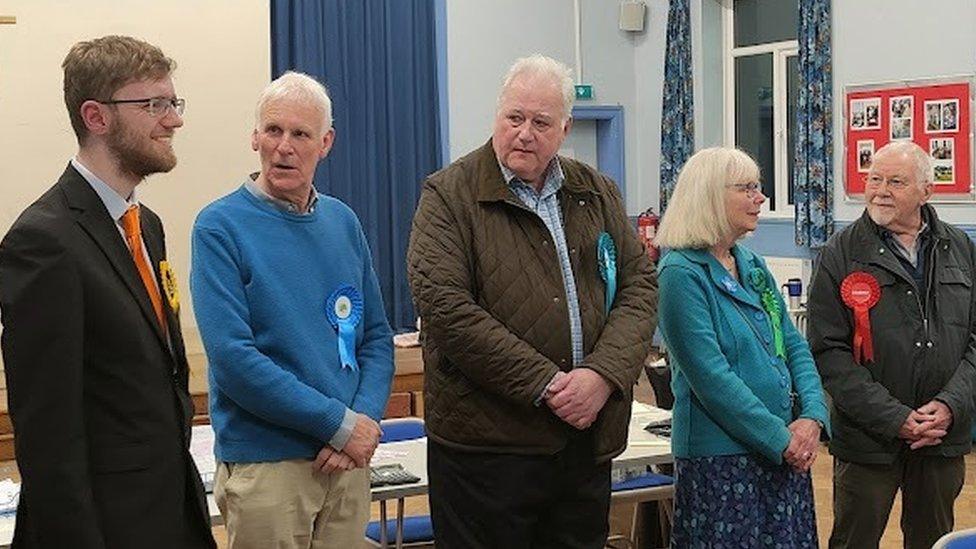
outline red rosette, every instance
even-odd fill
[[[856,363],[861,364],[865,361],[873,361],[873,343],[870,323],[869,310],[879,302],[881,294],[880,285],[875,277],[865,271],[856,271],[851,273],[843,280],[840,290],[843,301],[854,313],[853,355]]]

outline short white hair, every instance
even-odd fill
[[[917,182],[920,187],[924,187],[932,182],[932,169],[931,156],[917,144],[911,141],[892,141],[880,148],[874,153],[873,158],[889,154],[896,155],[903,155],[909,157],[915,164]]]
[[[760,170],[753,158],[739,149],[723,147],[701,149],[683,165],[654,242],[660,247],[704,249],[712,247],[730,236],[733,232],[725,207],[728,185],[759,181]]]
[[[498,97],[496,110],[500,110],[504,98],[516,78],[525,75],[540,76],[550,79],[559,89],[562,97],[563,109],[562,118],[564,122],[570,118],[575,97],[575,92],[571,69],[563,63],[552,58],[537,53],[526,57],[517,59],[512,65],[504,78],[502,87]]]
[[[315,79],[307,74],[293,71],[288,71],[267,85],[259,96],[255,113],[257,126],[260,126],[263,113],[270,104],[280,100],[289,100],[310,105],[316,108],[322,113],[323,119],[322,133],[327,132],[332,126],[332,103],[325,86]]]

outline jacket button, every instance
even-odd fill
[[[928,348],[932,348],[933,347],[933,343],[932,341],[928,341],[926,344],[927,349]]]
[[[913,295],[913,291],[911,290],[907,290],[906,293],[906,295],[910,296]]]
[[[764,316],[765,316],[764,313],[760,312],[756,312],[755,311],[754,316],[757,320],[763,320]]]
[[[586,203],[585,200],[579,200],[579,202],[578,202],[580,206],[585,206]]]
[[[549,244],[547,240],[543,240],[542,243],[543,246],[548,246],[548,244]]]
[[[879,250],[879,254],[883,254],[885,250],[883,249],[885,248],[880,248]]]
[[[554,303],[558,303],[560,301],[559,297],[553,297],[553,301]]]
[[[922,346],[921,342],[917,341],[914,343],[915,347],[920,348]]]
[[[560,363],[561,365],[565,365],[567,361],[566,361],[565,357],[564,359],[560,359]]]
[[[770,359],[770,364],[773,365],[777,365],[778,363],[778,358],[775,356],[771,356]]]

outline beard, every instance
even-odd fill
[[[123,173],[131,175],[141,180],[150,174],[170,172],[176,165],[177,159],[171,146],[162,151],[154,147],[151,139],[132,130],[128,125],[121,124],[114,127],[107,137],[107,143],[110,150],[118,162],[119,170]]]
[[[874,223],[882,227],[886,227],[893,222],[897,213],[894,208],[885,208],[868,203],[867,208],[868,214]]]

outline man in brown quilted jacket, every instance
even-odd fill
[[[610,460],[625,448],[633,389],[656,325],[657,282],[651,265],[627,217],[616,184],[591,167],[556,154],[570,128],[573,85],[566,65],[538,54],[517,60],[505,77],[490,142],[427,178],[414,220],[408,255],[408,270],[413,296],[424,325],[425,390],[431,511],[438,548],[519,547],[600,548],[606,541],[610,492]],[[598,266],[601,255],[613,265],[603,277]]]

